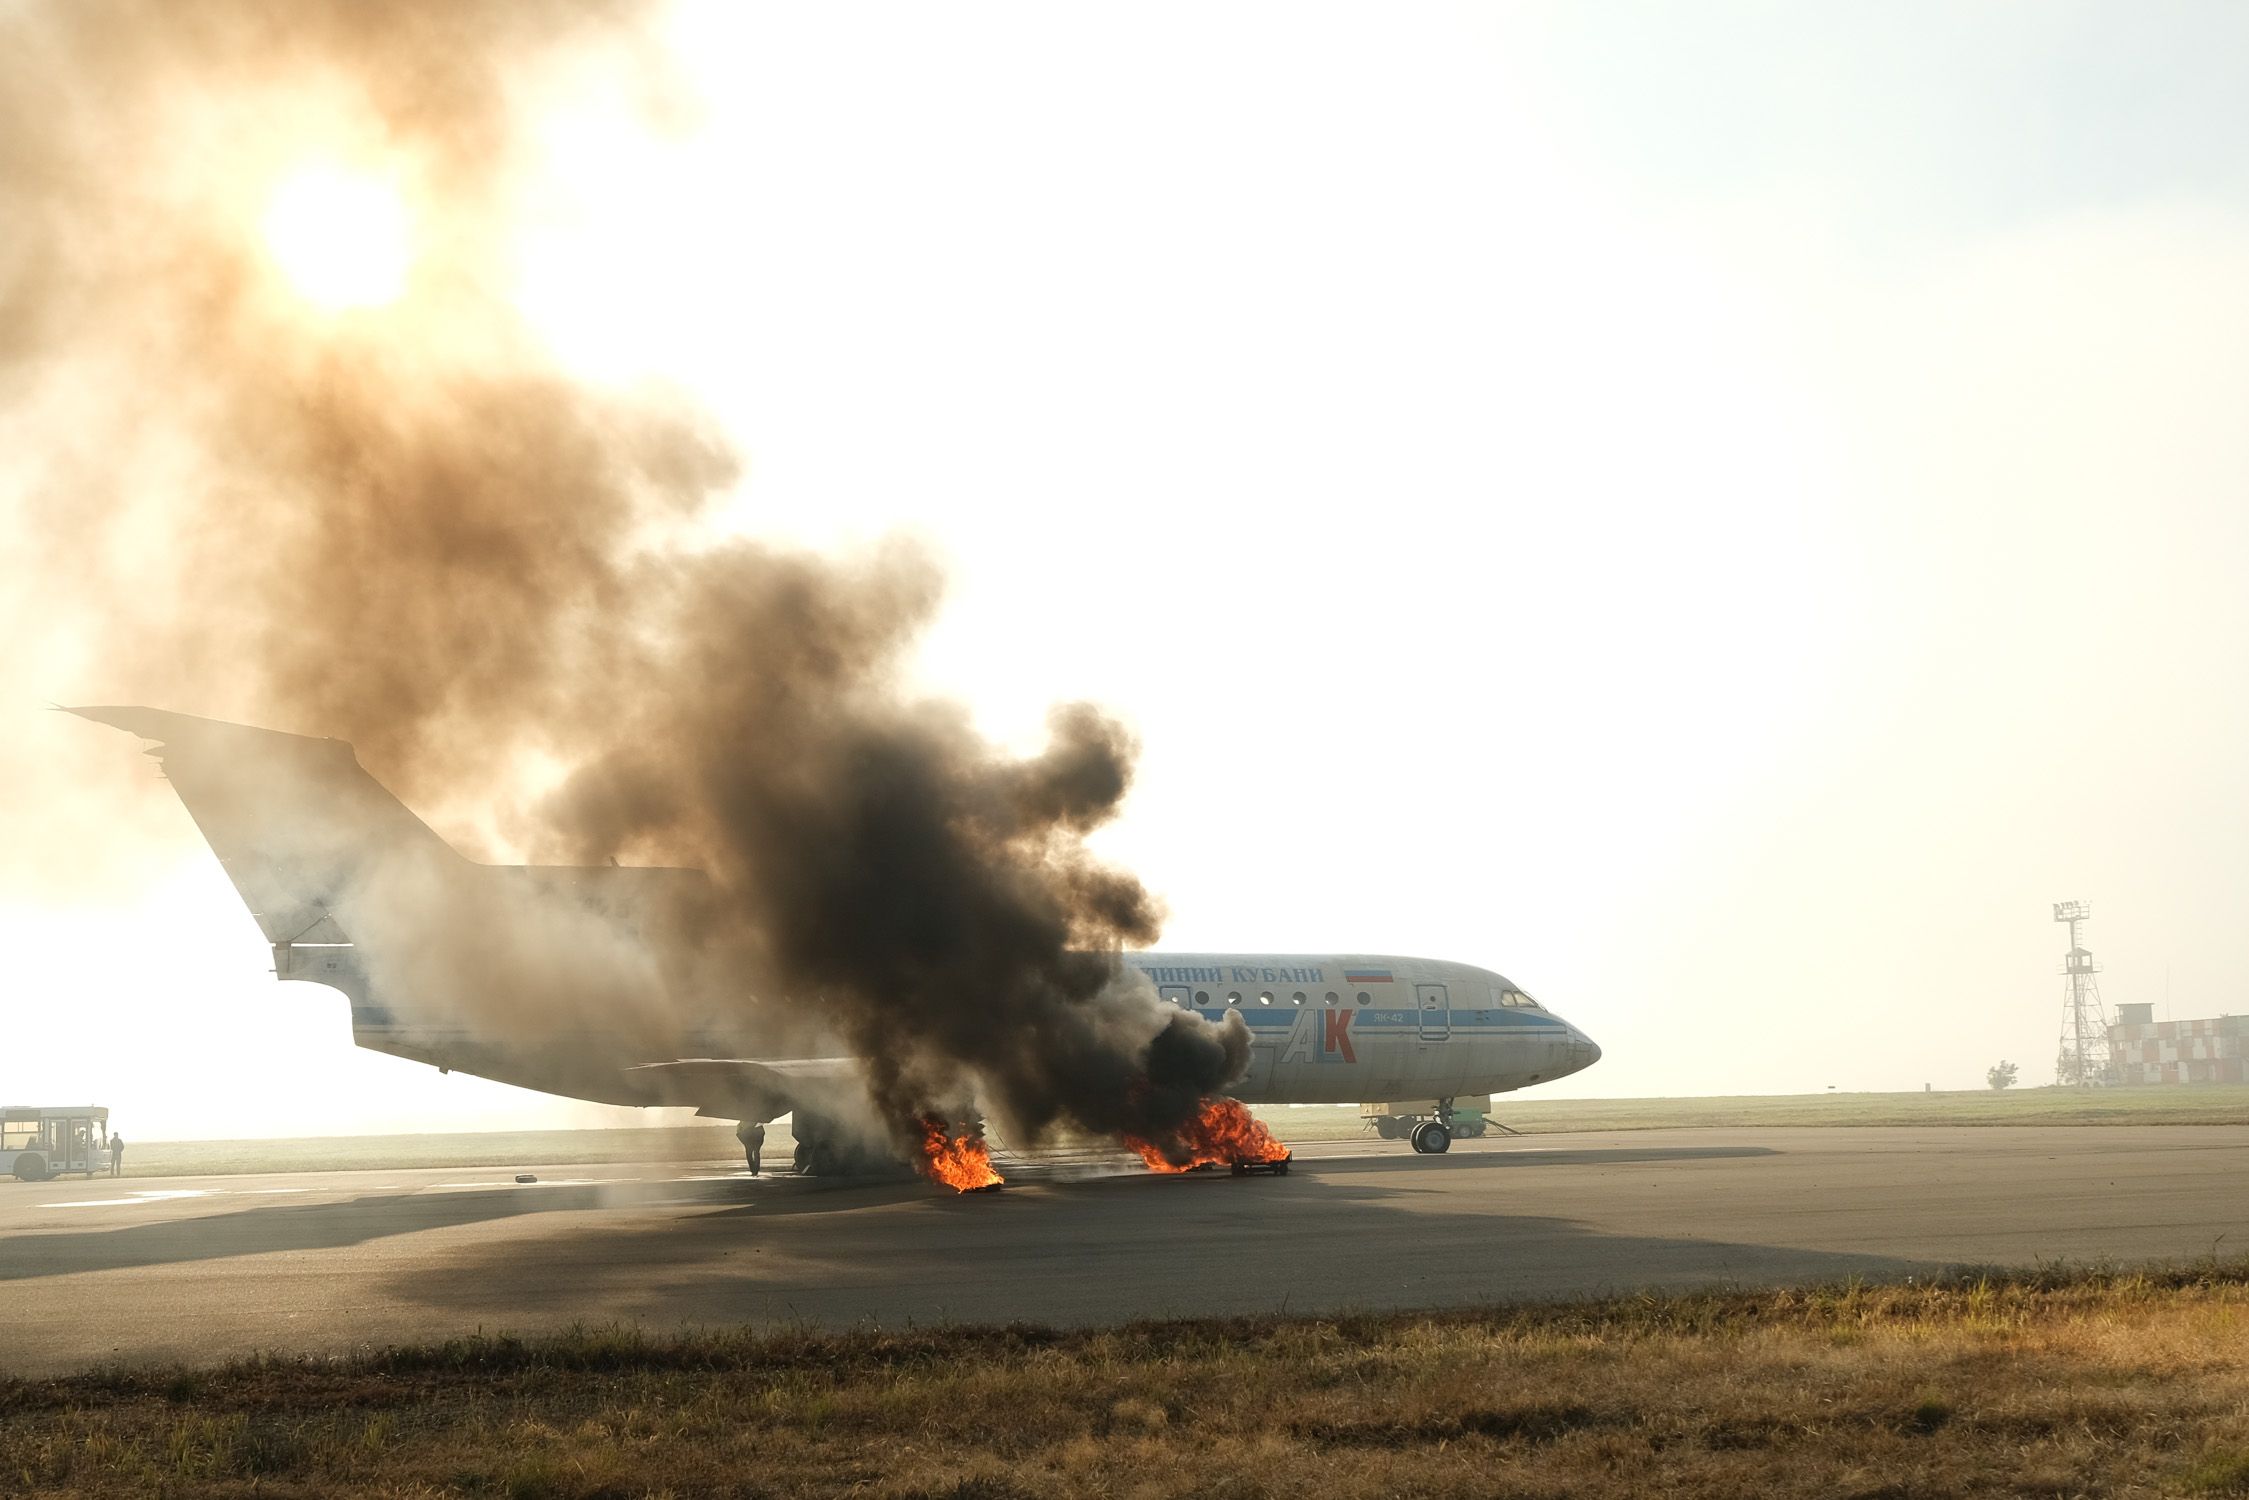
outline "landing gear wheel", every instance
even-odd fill
[[[833,1133],[824,1118],[800,1109],[792,1114],[792,1130],[796,1143],[792,1164],[795,1172],[800,1175],[838,1175],[837,1153],[834,1148]]]
[[[901,1158],[830,1118],[798,1110],[792,1120],[792,1130],[797,1142],[792,1164],[799,1175],[821,1177],[857,1177],[900,1178],[913,1176],[913,1169]]]
[[[1448,1151],[1451,1143],[1451,1134],[1442,1123],[1427,1120],[1416,1127],[1411,1138],[1414,1151],[1425,1154],[1442,1154]]]
[[[25,1151],[17,1155],[14,1164],[14,1175],[22,1182],[37,1182],[46,1180],[49,1175],[44,1157],[38,1151]]]

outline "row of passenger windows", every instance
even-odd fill
[[[1243,992],[1231,991],[1225,995],[1223,1004],[1237,1006],[1244,1003]],[[1210,992],[1199,990],[1194,993],[1194,1003],[1198,1006],[1213,1004]],[[1256,997],[1256,1003],[1269,1006],[1277,1003],[1275,993],[1267,990]],[[1297,991],[1290,997],[1289,1004],[1301,1006],[1308,1002],[1307,992]],[[1331,1007],[1340,1004],[1338,992],[1326,992],[1324,1004]],[[1372,1002],[1368,992],[1361,991],[1356,994],[1356,1004],[1363,1006]]]
[[[1537,1003],[1522,991],[1510,989],[1496,992],[1495,997],[1499,1006],[1535,1008]],[[1241,991],[1228,991],[1224,998],[1224,1004],[1237,1007],[1245,1002]],[[1199,1007],[1212,1004],[1211,992],[1197,989],[1194,994],[1194,1004]],[[1256,1004],[1267,1006],[1277,1004],[1275,992],[1265,991],[1256,996]],[[1301,1006],[1308,1003],[1307,992],[1297,991],[1290,996],[1289,1005]],[[1325,994],[1323,1004],[1333,1008],[1340,1003],[1339,993],[1330,991]],[[1369,992],[1360,991],[1355,994],[1355,1004],[1365,1006],[1372,1002]]]

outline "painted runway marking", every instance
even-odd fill
[[[56,1208],[76,1208],[133,1205],[175,1199],[184,1199],[211,1196],[212,1190],[146,1190],[136,1192],[130,1197],[99,1200],[83,1200],[54,1203],[46,1206]]]

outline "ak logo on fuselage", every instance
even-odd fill
[[[1294,1028],[1281,1058],[1282,1063],[1303,1062],[1330,1064],[1355,1064],[1356,1056],[1350,1027],[1356,1012],[1346,1010],[1305,1011]]]

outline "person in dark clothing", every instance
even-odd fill
[[[762,1149],[765,1137],[764,1123],[744,1120],[738,1125],[737,1136],[744,1150],[748,1169],[753,1176],[760,1175]]]
[[[109,1139],[109,1149],[112,1177],[120,1176],[125,1148],[125,1141],[121,1134],[112,1133]]]

